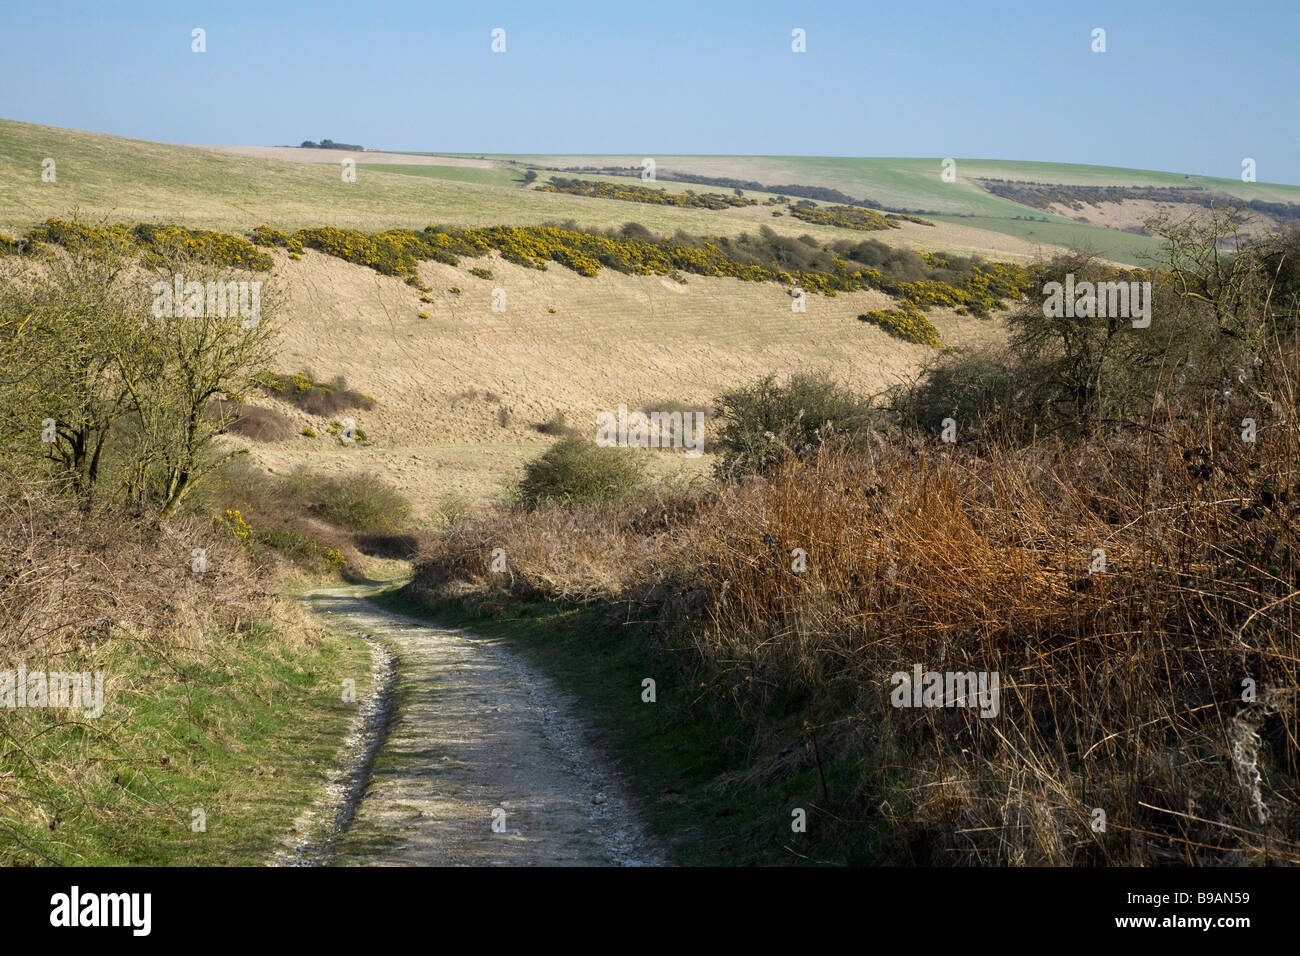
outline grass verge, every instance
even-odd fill
[[[296,816],[318,796],[358,705],[342,701],[341,684],[345,676],[356,680],[358,700],[369,694],[370,650],[363,640],[332,630],[294,641],[265,622],[247,628],[237,637],[211,634],[199,654],[162,654],[141,643],[115,641],[97,658],[109,676],[103,716],[93,721],[59,710],[10,710],[3,718],[26,723],[21,750],[6,733],[0,760],[0,791],[10,791],[0,806],[0,865],[262,865],[288,832]],[[195,833],[197,810],[203,811],[205,830]]]

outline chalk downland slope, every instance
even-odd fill
[[[310,369],[319,380],[344,375],[350,386],[376,398],[374,409],[314,417],[265,395],[254,402],[273,406],[316,434],[268,444],[239,439],[262,465],[280,474],[301,463],[326,471],[372,469],[387,475],[427,514],[447,495],[484,500],[503,495],[525,461],[541,453],[554,439],[535,428],[562,413],[565,423],[594,437],[596,412],[664,408],[706,409],[719,392],[777,371],[822,370],[866,392],[879,392],[936,355],[934,348],[903,342],[856,318],[867,310],[894,307],[892,298],[875,291],[807,296],[806,313],[794,313],[784,286],[688,275],[684,284],[659,276],[637,277],[606,270],[587,278],[553,263],[545,272],[516,266],[494,254],[453,266],[424,262],[419,273],[435,302],[423,304],[420,292],[399,280],[307,249],[298,262],[276,251],[276,272],[285,296],[281,371]],[[936,309],[929,314],[945,344],[962,348],[1000,339],[1001,324]],[[657,473],[698,473],[711,463],[676,452],[651,451]],[[325,430],[345,414],[365,433],[366,443],[346,446]],[[495,289],[505,290],[505,312],[491,310]],[[471,276],[470,268],[488,268],[493,279]]]

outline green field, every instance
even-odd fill
[[[922,209],[937,213],[995,216],[1024,214],[1023,206],[983,192],[973,180],[998,179],[1081,185],[1194,186],[1220,190],[1244,198],[1300,204],[1300,187],[1265,183],[1243,183],[1238,179],[1205,177],[1166,172],[1075,164],[956,159],[956,182],[944,183],[940,177],[942,159],[819,157],[656,156],[657,172],[664,177],[678,172],[755,181],[767,185],[803,184],[836,188],[858,199],[869,198],[891,208]],[[644,157],[623,155],[502,155],[489,157],[551,167],[582,166],[639,166]]]
[[[1163,243],[1157,238],[1107,229],[1040,213],[1041,218],[1021,219],[984,216],[933,215],[935,221],[953,223],[1000,233],[1036,243],[1077,248],[1123,263],[1135,265],[1149,265],[1153,257],[1159,258]],[[1016,215],[1026,216],[1031,213],[1023,212]]]

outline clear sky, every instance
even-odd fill
[[[1257,160],[1259,181],[1300,183],[1300,0],[1252,3],[1197,0],[962,2],[907,0],[790,3],[609,0],[602,2],[335,2],[331,0],[6,2],[0,6],[0,117],[175,143],[279,145],[326,138],[392,150],[504,153],[748,154],[963,157],[1091,163],[1236,177],[1245,156]],[[191,29],[206,29],[207,53],[191,52]],[[792,29],[806,30],[807,53],[791,52]],[[1091,31],[1105,28],[1107,52],[1093,54]],[[492,53],[490,32],[506,30],[506,53]]]

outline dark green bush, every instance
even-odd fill
[[[539,458],[526,466],[524,476],[518,487],[519,498],[532,508],[550,502],[557,503],[586,504],[619,499],[636,491],[644,484],[644,458],[630,449],[600,447],[584,438],[570,437],[558,442]]]
[[[783,384],[771,375],[751,385],[725,393],[716,400],[719,425],[715,447],[721,451],[718,471],[728,474],[766,470],[785,454],[804,455],[835,434],[853,445],[866,441],[876,417],[870,401],[822,374],[796,373]]]
[[[930,434],[939,434],[944,418],[954,418],[965,437],[974,429],[991,430],[1017,435],[1032,433],[1033,426],[1042,419],[1040,383],[1042,370],[1006,351],[975,351],[947,355],[929,368],[915,384],[896,389],[891,396],[891,407],[903,424]]]
[[[411,504],[400,491],[378,476],[367,472],[354,473],[344,476],[325,476],[309,473],[300,468],[284,478],[287,493],[313,515],[340,528],[371,533],[400,531],[403,525],[410,521]]]

